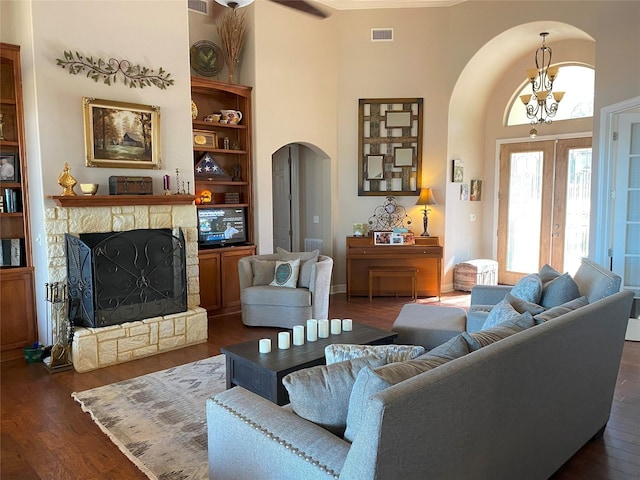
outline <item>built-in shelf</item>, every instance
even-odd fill
[[[185,205],[192,204],[196,197],[193,195],[99,195],[91,196],[77,195],[75,196],[50,196],[46,197],[53,200],[57,206],[66,207],[92,207],[115,206],[148,205]]]

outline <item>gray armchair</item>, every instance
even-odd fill
[[[328,317],[329,295],[333,261],[331,257],[318,255],[317,260],[306,252],[286,252],[290,256],[302,256],[299,279],[296,288],[292,288],[268,285],[274,276],[275,262],[282,259],[282,255],[276,254],[257,255],[241,258],[238,265],[241,295],[242,320],[245,325],[290,328],[311,318],[321,319]]]

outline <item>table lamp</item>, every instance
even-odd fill
[[[415,205],[423,205],[423,226],[424,230],[421,236],[431,236],[428,232],[428,213],[432,210],[426,206],[431,205],[436,205],[437,203],[430,187],[422,187],[420,193],[420,195]]]

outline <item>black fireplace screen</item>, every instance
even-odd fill
[[[120,232],[81,234],[79,238],[66,234],[67,280],[69,303],[69,317],[77,326],[100,327],[129,322],[186,311],[187,307],[185,243],[181,229],[175,237],[170,229],[140,229]]]

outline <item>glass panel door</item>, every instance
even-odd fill
[[[501,146],[498,237],[499,283],[513,284],[525,274],[535,272],[544,264],[549,264],[559,271],[574,273],[580,263],[580,259],[588,254],[588,238],[590,214],[591,170],[591,137],[553,141],[531,142],[505,145]]]
[[[616,182],[615,191],[614,227],[613,270],[621,275],[623,279],[623,287],[634,291],[636,296],[640,296],[640,115],[635,114],[624,114],[620,116]]]

